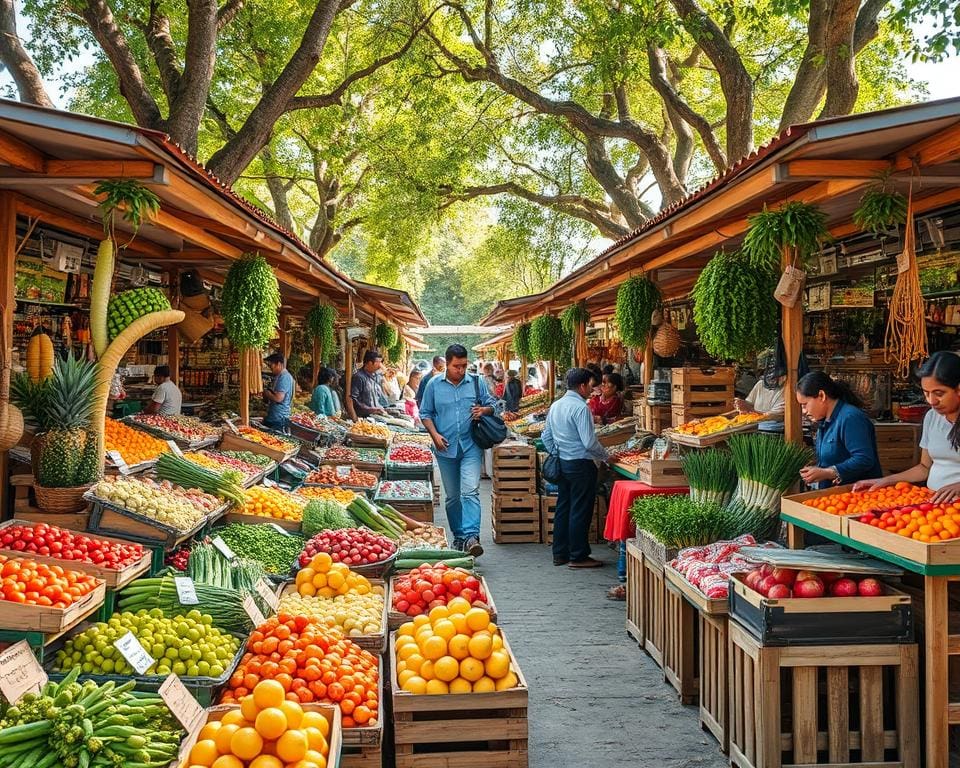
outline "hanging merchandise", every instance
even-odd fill
[[[653,341],[653,350],[658,356],[666,358],[673,357],[677,352],[681,345],[681,340],[679,331],[671,323],[671,313],[668,311],[664,313],[664,320],[655,333]]]
[[[810,257],[819,251],[823,241],[830,237],[826,225],[826,214],[816,205],[801,202],[791,201],[776,209],[765,209],[748,217],[748,228],[743,241],[743,252],[752,267],[759,270],[777,270],[785,263],[801,269]]]
[[[897,191],[887,189],[888,177],[880,180],[878,184],[866,192],[861,199],[857,209],[853,212],[853,221],[862,231],[881,237],[906,222],[908,202],[907,198]]]
[[[563,355],[566,340],[560,318],[549,315],[542,315],[531,322],[530,329],[530,351],[533,358],[537,360],[547,361],[560,359]]]
[[[393,347],[397,342],[399,334],[395,327],[386,323],[379,323],[375,329],[375,346],[379,349],[385,351]]]
[[[885,335],[885,358],[887,362],[896,361],[896,375],[904,380],[909,376],[911,361],[927,358],[928,353],[924,302],[921,289],[915,247],[915,232],[911,183],[907,209],[903,252],[898,258],[898,275],[890,302],[888,322]]]
[[[278,312],[281,302],[280,291],[276,276],[265,258],[258,254],[246,254],[232,264],[224,282],[222,296],[222,314],[227,335],[236,349],[261,349],[267,345],[273,336],[278,324]]]
[[[645,274],[629,278],[618,288],[615,315],[621,341],[626,346],[644,349],[649,339],[653,311],[659,307],[661,302],[660,290]]]
[[[310,310],[305,320],[304,329],[308,338],[319,344],[321,352],[321,360],[331,360],[336,354],[337,349],[335,327],[337,315],[336,310],[332,305],[318,302]]]
[[[522,323],[516,327],[513,334],[512,343],[513,350],[516,356],[521,360],[528,359],[532,358],[530,344],[530,324],[526,323]]]
[[[584,302],[578,302],[568,307],[561,315],[561,322],[568,341],[573,346],[574,358],[582,364],[587,360],[588,352],[585,329],[586,324],[590,319]],[[578,332],[582,329],[583,333]]]

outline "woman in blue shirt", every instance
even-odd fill
[[[318,385],[313,391],[309,408],[319,415],[330,417],[337,416],[339,411],[335,395],[332,390],[337,386],[337,375],[331,368],[321,368],[318,378]]]
[[[869,479],[883,477],[878,456],[874,424],[862,409],[863,404],[846,383],[833,380],[827,373],[818,371],[807,374],[798,382],[796,396],[805,414],[819,424],[815,442],[817,465],[803,468],[800,474],[806,484],[817,489]]]

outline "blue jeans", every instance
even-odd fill
[[[561,474],[558,486],[558,497],[555,510],[553,538],[553,557],[559,559],[566,559],[576,562],[589,558],[591,551],[589,540],[589,529],[593,518],[596,495],[598,470],[593,461],[588,459],[576,460],[560,460]]]
[[[446,497],[445,507],[448,523],[455,538],[463,540],[480,535],[481,509],[479,487],[483,452],[474,444],[464,452],[460,452],[456,458],[436,456]]]

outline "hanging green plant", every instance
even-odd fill
[[[861,197],[858,207],[853,214],[852,220],[862,231],[878,236],[882,235],[894,228],[905,223],[907,210],[907,198],[895,190],[887,190],[885,182],[881,181],[878,185],[871,188]]]
[[[644,275],[630,277],[619,288],[617,294],[615,316],[621,339],[624,345],[644,349],[649,340],[652,312],[661,305],[661,294],[656,285]]]
[[[772,294],[778,278],[774,271],[753,268],[742,254],[717,253],[702,271],[691,292],[694,319],[699,337],[709,355],[722,360],[745,360],[776,341],[778,305]]]
[[[387,349],[387,358],[389,363],[396,364],[402,361],[406,356],[406,346],[403,338],[398,335],[396,343]]]
[[[826,225],[826,215],[818,206],[803,202],[791,201],[776,209],[765,209],[748,217],[748,227],[743,244],[743,251],[752,267],[763,270],[779,270],[785,249],[791,249],[799,269],[813,253],[818,252],[822,242],[830,237]]]
[[[305,320],[305,327],[306,335],[311,341],[315,340],[320,343],[322,359],[329,359],[336,349],[336,337],[335,328],[337,312],[332,305],[318,302],[309,312]]]
[[[562,355],[564,343],[564,334],[560,319],[550,315],[542,315],[531,322],[530,327],[530,351],[533,359],[546,361],[559,359]]]
[[[276,276],[267,261],[259,254],[247,254],[232,264],[224,282],[222,296],[222,313],[228,338],[237,349],[261,349],[268,344],[277,326],[279,309],[281,302],[280,291]]]
[[[114,213],[120,212],[123,218],[133,226],[133,235],[137,233],[145,215],[155,215],[160,210],[160,199],[155,193],[137,180],[129,179],[101,180],[94,189],[94,194],[98,196],[103,195],[104,199],[100,202],[100,206],[105,232],[109,235],[113,236]]]
[[[380,323],[376,326],[375,333],[375,344],[378,349],[384,350],[388,350],[394,346],[397,342],[399,334],[394,326],[386,323]]]
[[[585,323],[589,321],[589,314],[585,306],[584,302],[578,302],[571,305],[564,310],[560,317],[564,331],[571,336],[575,333],[577,328],[581,322]]]
[[[532,357],[530,343],[530,324],[524,323],[517,326],[514,331],[512,341],[513,350],[516,356],[520,359],[529,359]]]

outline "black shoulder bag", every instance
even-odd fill
[[[507,429],[504,422],[500,417],[493,415],[482,415],[479,420],[474,420],[471,427],[471,433],[474,441],[481,449],[485,450],[493,447],[504,441],[507,436]],[[474,381],[476,396],[476,404],[482,407],[479,385],[479,378],[475,376]]]

